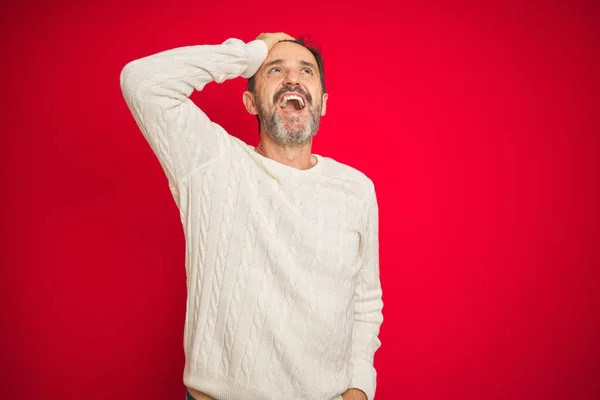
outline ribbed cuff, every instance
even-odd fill
[[[374,398],[376,386],[376,372],[373,365],[362,358],[353,357],[351,361],[352,363],[352,375],[350,387],[362,390],[367,396],[367,400],[373,400]]]
[[[268,49],[266,43],[262,40],[255,40],[245,44],[250,54],[247,67],[241,76],[247,79],[253,76],[258,70],[266,58],[268,53]]]

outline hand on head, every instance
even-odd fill
[[[281,41],[294,40],[294,37],[282,32],[276,33],[262,33],[255,39],[259,40],[263,40],[267,45],[269,52],[273,47],[274,45]]]

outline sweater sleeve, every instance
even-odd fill
[[[169,50],[130,62],[121,70],[120,83],[124,98],[137,124],[156,155],[167,176],[172,191],[196,168],[201,166],[217,156],[229,142],[230,138],[220,126],[212,122],[189,98],[194,90],[202,90],[205,85],[212,81],[220,82],[240,76],[248,78],[255,74],[267,55],[267,46],[262,40],[255,40],[247,44],[237,39],[230,39],[219,45],[203,45],[183,47]]]
[[[367,207],[367,214],[364,239],[361,248],[362,265],[358,276],[358,280],[355,292],[354,323],[352,346],[352,378],[350,387],[362,390],[367,396],[368,400],[373,400],[376,387],[376,371],[373,364],[374,360],[374,354],[381,344],[378,338],[380,327],[383,321],[382,308],[383,308],[382,293],[379,276],[378,212],[378,207],[374,191]]]

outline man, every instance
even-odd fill
[[[311,144],[327,105],[321,55],[285,33],[262,34],[247,44],[233,38],[220,45],[192,46],[165,51],[127,64],[121,74],[121,85],[125,99],[137,123],[163,167],[180,214],[186,238],[187,307],[184,341],[186,360],[184,376],[188,399],[206,400],[305,399],[374,399],[376,376],[372,358],[379,345],[378,334],[383,317],[378,261],[378,218],[376,197],[372,182],[359,171],[311,152]],[[200,90],[211,81],[221,82],[240,76],[249,79],[249,90],[242,95],[246,110],[259,118],[260,142],[256,149],[245,144],[214,123],[188,98],[194,90]]]

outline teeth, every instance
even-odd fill
[[[299,96],[290,94],[291,95],[285,95],[282,102],[281,101],[280,105],[282,108],[286,106],[288,100],[296,100],[298,101],[300,105],[300,109],[303,109],[305,106],[303,99]]]

